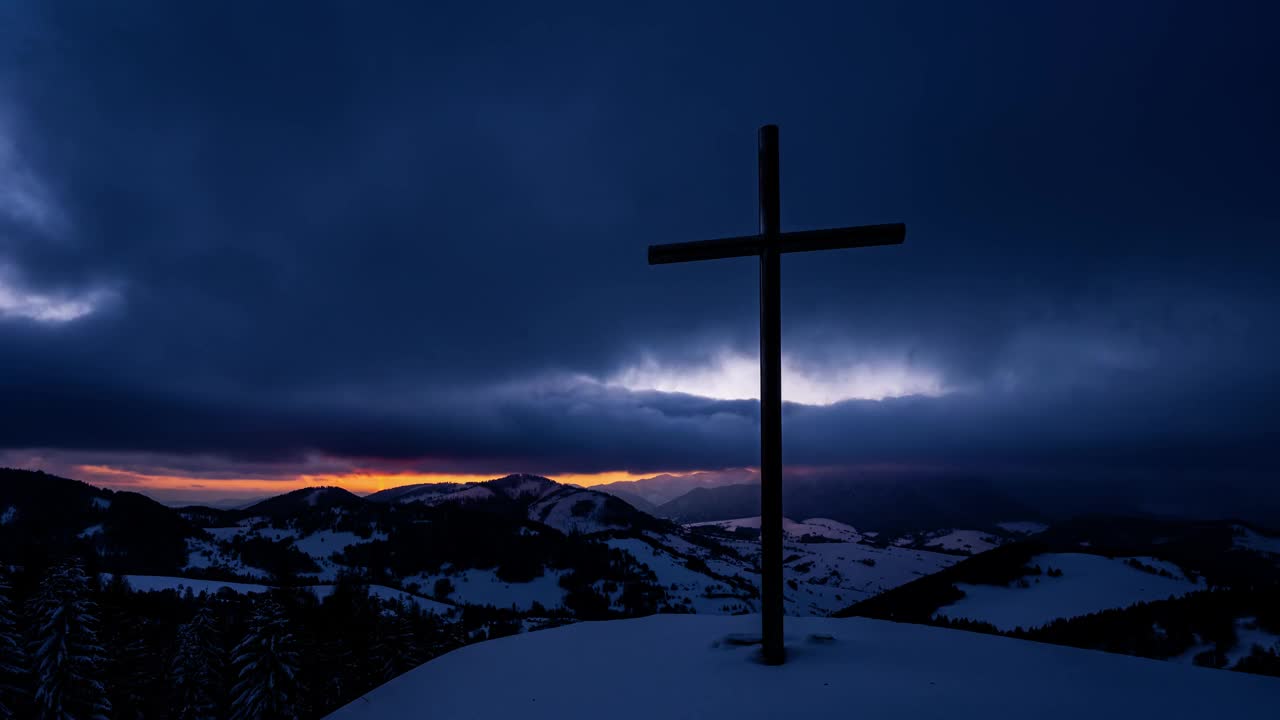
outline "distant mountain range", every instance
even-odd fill
[[[0,471],[0,555],[20,564],[23,557],[76,553],[94,559],[100,569],[130,576],[149,587],[163,586],[165,576],[174,586],[216,581],[235,587],[326,585],[348,576],[449,605],[505,608],[519,613],[582,618],[635,615],[658,611],[747,612],[756,610],[759,542],[749,523],[686,526],[645,513],[614,495],[529,475],[515,475],[479,483],[409,485],[361,497],[337,487],[300,489],[235,510],[198,506],[170,509],[134,493],[112,492],[67,479],[22,471]],[[953,563],[969,550],[921,542],[889,547],[887,539],[836,521],[790,522],[787,553],[795,576],[787,598],[790,613],[822,614]]]
[[[783,509],[788,518],[826,517],[860,528],[894,535],[943,528],[994,529],[998,523],[1015,518],[1025,520],[1044,519],[1044,513],[1017,500],[992,483],[981,478],[946,475],[882,476],[796,476],[783,480]],[[759,482],[744,483],[733,480],[754,479],[753,473],[739,475],[665,476],[654,479],[602,485],[593,489],[609,492],[639,507],[649,504],[648,513],[682,523],[722,520],[759,515]]]
[[[682,475],[663,474],[640,480],[615,482],[593,486],[595,490],[607,492],[623,499],[639,509],[652,513],[661,506],[697,489],[709,488],[743,484],[758,484],[759,479],[757,471],[744,469],[694,473]]]

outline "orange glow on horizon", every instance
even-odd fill
[[[243,478],[229,477],[209,478],[136,472],[106,465],[80,465],[73,467],[86,482],[118,490],[128,490],[140,492],[159,491],[169,495],[180,493],[211,495],[280,494],[308,487],[331,486],[340,487],[357,494],[366,494],[405,485],[427,483],[464,483],[481,482],[505,476],[510,473],[490,474],[437,473],[408,472],[396,473],[360,470],[334,474],[299,474],[277,478]],[[553,474],[545,476],[558,482],[586,486],[648,478],[662,473],[635,474],[627,471],[609,471],[589,474]],[[666,474],[679,475],[693,474],[698,471],[681,471]]]

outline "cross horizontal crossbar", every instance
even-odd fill
[[[782,233],[774,240],[780,253],[789,253],[902,244],[905,240],[906,224],[892,223],[819,230]],[[650,265],[677,263],[759,255],[770,239],[762,234],[736,237],[648,246],[648,261]]]

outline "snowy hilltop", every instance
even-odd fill
[[[333,720],[407,720],[411,718],[574,718],[600,715],[615,720],[666,718],[787,718],[791,717],[932,718],[985,720],[1006,716],[1103,720],[1107,718],[1273,718],[1280,700],[1280,682],[1272,679],[950,630],[864,619],[790,618],[787,626],[789,659],[783,667],[767,667],[755,661],[756,648],[733,641],[758,629],[759,616],[655,616],[641,619],[580,624],[477,644],[452,652],[394,680],[328,716]]]

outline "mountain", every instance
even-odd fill
[[[469,486],[468,484],[454,483],[421,483],[401,486],[380,491],[365,496],[366,500],[377,502],[410,502],[423,500],[434,496],[448,494]]]
[[[629,502],[636,498],[641,504],[634,504],[637,508],[644,509],[643,505],[658,507],[695,489],[740,484],[759,484],[759,477],[756,471],[744,469],[710,472],[701,472],[682,475],[663,474],[639,480],[614,482],[593,486],[592,489],[613,494]]]
[[[0,468],[0,557],[14,564],[41,563],[43,558],[75,554],[99,559],[103,567],[131,572],[170,572],[182,567],[186,560],[188,541],[199,536],[200,531],[175,511],[141,494],[108,490],[41,472]]]
[[[737,484],[710,488],[694,488],[685,494],[656,507],[656,514],[681,522],[692,523],[732,519],[760,515],[760,486],[756,484]],[[797,514],[793,508],[784,504],[787,512]],[[788,488],[784,484],[784,503]]]
[[[316,588],[347,578],[459,606],[487,608],[521,618],[532,616],[579,619],[627,616],[659,611],[744,612],[756,607],[755,569],[732,549],[673,524],[641,512],[611,495],[530,475],[514,475],[481,483],[413,488],[362,498],[339,488],[308,488],[273,497],[236,511],[205,507],[169,508],[134,493],[115,493],[72,480],[22,471],[4,471],[0,497],[0,562],[45,567],[44,558],[78,555],[144,586],[256,592],[268,586]]]
[[[479,483],[434,485],[425,484],[376,493],[367,496],[366,500],[404,504],[419,503],[433,507],[456,505],[493,512],[511,514],[569,533],[589,534],[611,530],[663,529],[670,526],[610,495],[577,486],[561,484],[540,476],[518,474]]]
[[[220,588],[248,592],[271,586],[326,586],[346,577],[458,606],[500,608],[520,616],[543,615],[578,619],[628,616],[663,610],[708,613],[750,612],[757,608],[759,541],[748,520],[686,527],[646,514],[612,495],[531,475],[514,475],[478,483],[411,486],[360,497],[339,488],[306,488],[270,498],[236,511],[197,506],[172,510],[136,495],[156,517],[106,528],[92,540],[102,547],[117,547],[117,538],[144,528],[172,526],[181,531],[159,542],[138,542],[144,551],[164,552],[164,562],[130,563],[116,553],[103,566],[147,587]],[[787,523],[788,613],[822,615],[959,561],[963,552],[919,543],[893,546],[876,536],[830,519]],[[12,518],[24,518],[69,504],[91,508],[93,499],[113,494],[78,482],[43,476],[34,485],[43,499],[15,509]],[[76,537],[94,522],[68,516],[64,535],[79,542],[86,553],[96,552],[88,541]],[[26,528],[34,538],[45,532]]]
[[[892,535],[950,527],[971,528],[981,530],[993,529],[1004,520],[1040,520],[1043,514],[1013,499],[994,484],[981,478],[902,475],[845,477],[799,475],[786,478],[783,484],[783,509],[789,517],[826,517],[857,527]],[[759,515],[759,487],[739,484],[695,489],[658,507],[657,514],[685,523],[727,519]]]
[[[476,644],[448,653],[368,693],[329,716],[333,720],[396,720],[421,717],[425,707],[433,718],[575,718],[603,714],[616,720],[682,717],[749,718],[849,717],[978,720],[1023,714],[1045,719],[1223,718],[1272,718],[1280,686],[1275,678],[1212,672],[1175,664],[977,634],[866,619],[787,618],[788,663],[782,667],[762,667],[748,638],[758,633],[759,617],[669,616],[580,624]],[[494,678],[501,678],[501,691],[494,690]]]
[[[335,509],[348,509],[359,506],[363,501],[360,497],[342,488],[322,486],[301,489],[257,502],[243,509],[245,514],[273,517],[281,517],[295,515],[308,510],[323,511],[331,511]]]

